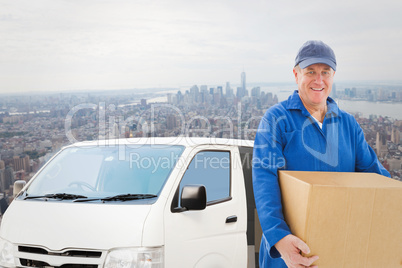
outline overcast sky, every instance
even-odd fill
[[[224,84],[228,81],[234,84],[240,83],[240,73],[244,70],[247,75],[247,82],[293,82],[292,68],[297,51],[306,40],[313,39],[322,40],[334,49],[339,65],[334,81],[357,80],[401,80],[402,40],[402,0],[396,0],[285,1],[243,0],[161,0],[157,1],[149,0],[0,0],[0,93],[9,92],[50,91],[88,89],[116,89],[154,87],[175,87],[194,84]]]

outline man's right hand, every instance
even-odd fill
[[[302,257],[301,252],[308,254],[310,253],[310,250],[306,243],[297,237],[291,234],[286,236],[276,243],[275,246],[281,255],[281,257],[289,268],[303,268],[307,267],[312,268],[317,268],[317,265],[311,266],[313,262],[314,262],[320,257],[316,256],[308,257]]]

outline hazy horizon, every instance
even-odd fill
[[[198,84],[190,84],[173,86],[147,87],[120,88],[104,89],[77,89],[55,90],[42,90],[14,92],[0,92],[0,96],[15,96],[24,95],[28,96],[62,94],[108,94],[116,93],[145,94],[154,94],[164,92],[180,90],[183,93],[195,85],[199,87],[206,84],[209,88],[213,88],[218,86],[222,86],[225,93],[226,81],[225,83],[211,84],[200,83]],[[355,87],[359,89],[376,89],[381,88],[390,90],[391,89],[397,91],[402,91],[402,80],[398,81],[372,81],[368,80],[364,81],[349,81],[335,81],[334,84],[337,90],[342,90],[345,88],[351,88]],[[260,87],[264,88],[268,87],[280,89],[285,89],[289,91],[297,90],[297,84],[294,82],[249,82],[246,86],[249,91],[254,87]],[[242,83],[230,83],[231,88],[235,90]]]

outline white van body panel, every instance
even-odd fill
[[[141,246],[143,225],[150,210],[150,205],[125,205],[78,203],[46,202],[34,200],[14,200],[10,206],[4,218],[2,223],[0,236],[8,240],[18,244],[43,246],[50,250],[57,251],[72,247],[75,248],[107,250],[116,247],[126,247]]]
[[[173,194],[170,195],[171,199],[167,202],[164,214],[165,221],[165,229],[170,231],[165,231],[165,260],[167,267],[192,267],[199,268],[222,267],[247,267],[247,240],[246,236],[247,224],[247,218],[243,174],[239,157],[239,153],[237,147],[231,146],[216,146],[212,149],[211,146],[201,145],[193,149],[187,157],[188,161],[184,167],[188,166],[194,156],[201,151],[226,151],[230,152],[231,158],[231,200],[207,206],[206,209],[199,211],[187,211],[180,213],[172,213],[169,205],[172,201]],[[176,186],[172,188],[176,190],[186,169],[184,168],[181,175],[177,176]],[[232,223],[226,223],[227,218],[233,216],[237,217],[237,221]],[[179,251],[181,257],[176,257]]]

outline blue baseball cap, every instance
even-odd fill
[[[295,59],[295,66],[299,65],[303,69],[311,65],[318,63],[322,63],[327,65],[331,67],[336,72],[336,60],[335,55],[332,49],[327,45],[321,41],[317,40],[310,40],[303,44],[298,53]]]

